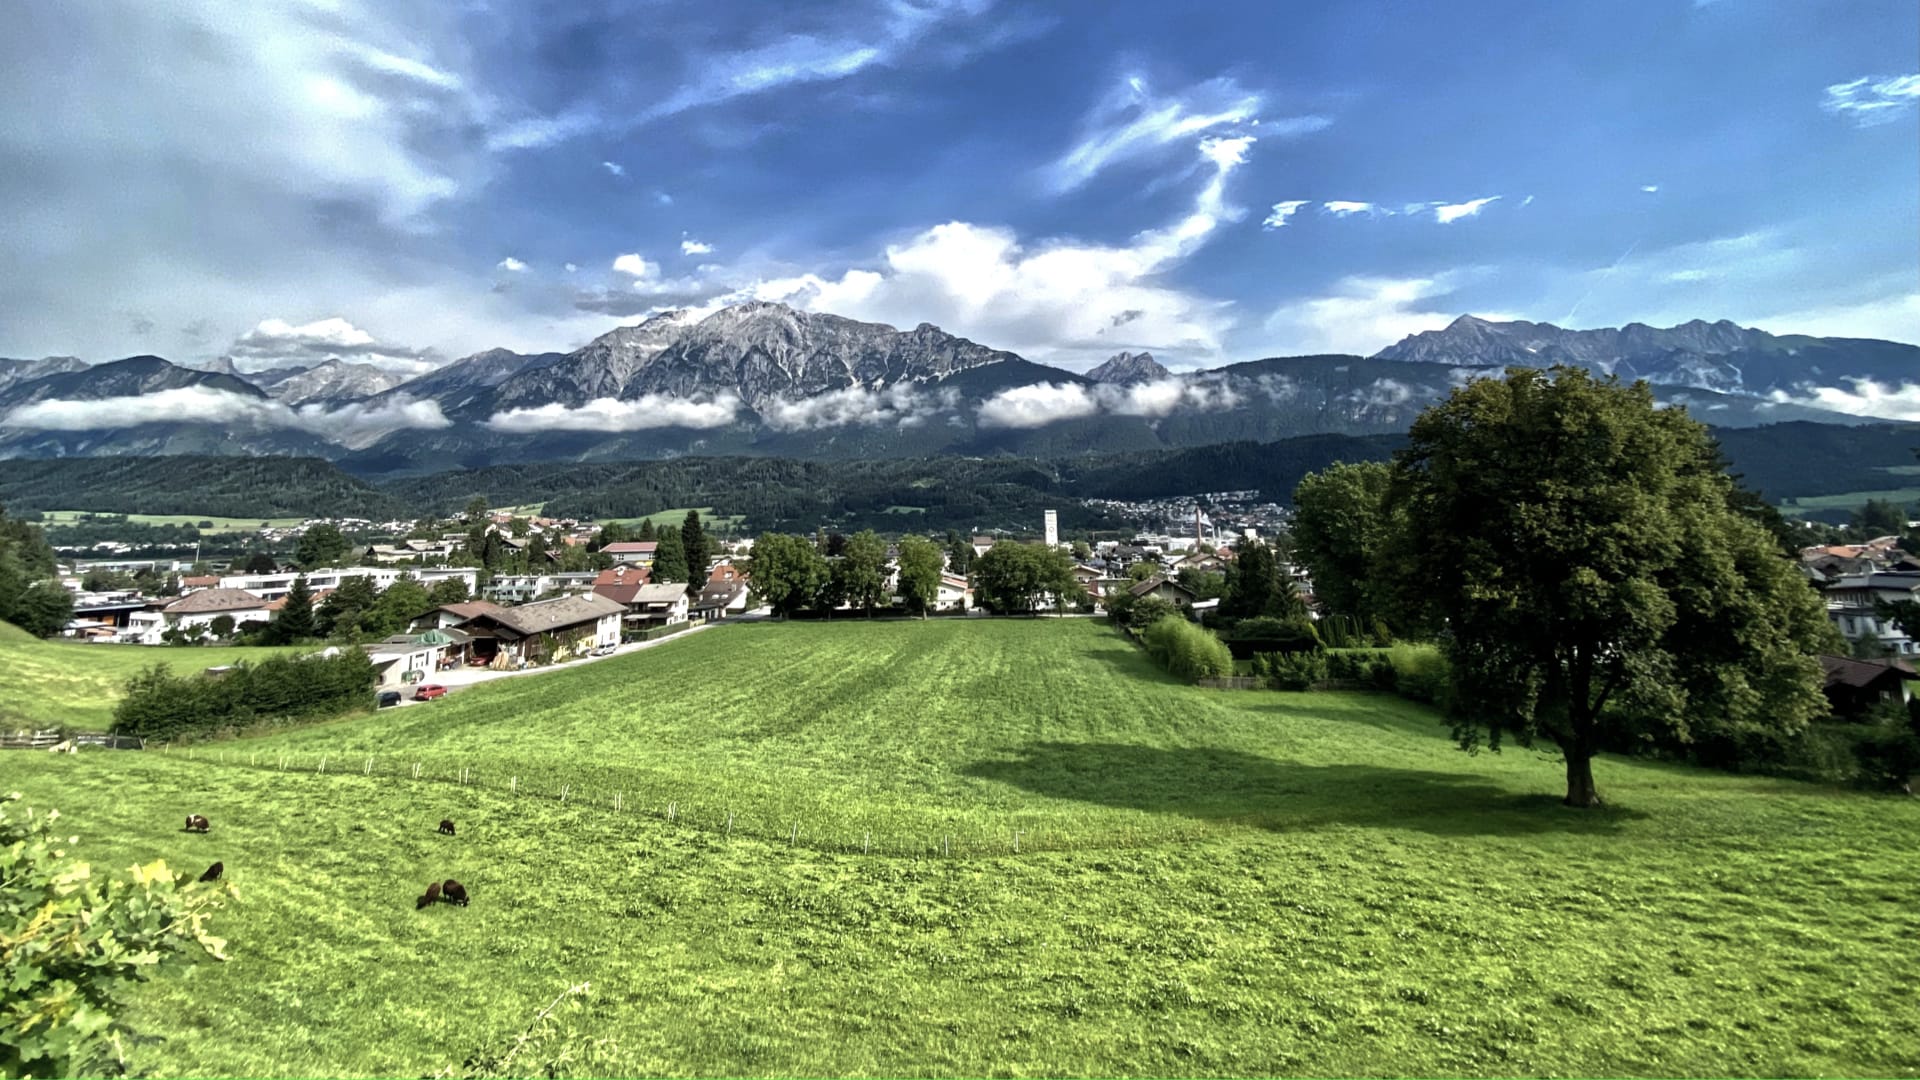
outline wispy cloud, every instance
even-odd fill
[[[1224,380],[1210,376],[1174,377],[1123,386],[1112,384],[1043,383],[1011,388],[984,399],[977,412],[978,423],[985,428],[1030,429],[1065,420],[1108,414],[1156,419],[1183,410],[1217,410],[1237,406],[1242,399]]]
[[[1895,122],[1920,105],[1920,73],[1894,77],[1866,76],[1844,83],[1830,85],[1826,89],[1822,107],[1825,111],[1849,120],[1859,127],[1870,127]]]
[[[255,429],[299,429],[337,442],[362,443],[392,431],[408,429],[442,429],[451,425],[436,403],[399,397],[375,406],[357,403],[338,408],[310,405],[294,408],[280,402],[204,386],[187,386],[145,394],[83,400],[48,399],[20,406],[0,417],[0,427],[36,430],[79,431],[116,429],[154,423],[196,422]]]
[[[1308,204],[1308,200],[1288,200],[1273,204],[1269,215],[1263,220],[1262,225],[1264,229],[1277,229],[1285,226],[1288,222],[1300,209]]]
[[[1461,203],[1440,205],[1434,208],[1435,218],[1440,224],[1450,224],[1461,219],[1478,215],[1485,207],[1503,197],[1496,195],[1471,200]]]
[[[1049,188],[1062,193],[1078,188],[1112,165],[1173,148],[1215,131],[1251,130],[1257,123],[1263,97],[1242,88],[1232,78],[1218,78],[1162,96],[1153,92],[1144,77],[1136,75],[1122,80],[1084,119],[1081,136],[1069,150],[1046,170]],[[1326,126],[1330,121],[1316,117],[1285,122],[1311,131]],[[1290,133],[1277,123],[1274,135]]]
[[[1393,213],[1389,210],[1384,210],[1371,202],[1348,200],[1334,200],[1321,203],[1323,212],[1342,217],[1360,214]]]
[[[1371,354],[1414,333],[1445,328],[1455,317],[1435,304],[1453,293],[1466,272],[1448,272],[1427,277],[1401,278],[1358,276],[1341,279],[1327,295],[1291,300],[1276,307],[1265,320],[1264,329],[1272,356],[1335,353]],[[1485,318],[1506,318],[1510,316],[1488,313]]]
[[[1656,184],[1641,185],[1639,190],[1644,193],[1652,194],[1660,192],[1660,185]]]
[[[439,365],[441,358],[431,350],[411,348],[380,342],[371,334],[338,316],[295,325],[278,318],[263,320],[232,343],[224,354],[240,371],[253,372],[289,367],[308,367],[331,360],[370,365],[400,374],[418,375]]]

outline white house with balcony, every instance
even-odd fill
[[[1824,592],[1829,615],[1845,638],[1851,641],[1875,640],[1892,655],[1911,656],[1920,653],[1920,648],[1911,637],[1878,611],[1878,604],[1920,600],[1920,572],[1873,572],[1839,577]]]

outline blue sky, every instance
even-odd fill
[[[1023,5],[976,0],[778,6],[725,2],[387,4],[356,0],[125,6],[30,0],[0,45],[0,196],[9,208],[9,243],[0,246],[0,355],[240,357],[257,366],[344,354],[406,371],[483,348],[566,349],[661,306],[707,307],[754,296],[908,327],[923,321],[1035,359],[1081,369],[1121,349],[1147,350],[1180,367],[1322,351],[1371,351],[1464,312],[1586,326],[1726,318],[1772,330],[1920,339],[1920,13],[1909,0],[1607,0],[1600,2]]]

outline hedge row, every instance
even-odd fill
[[[136,674],[128,683],[126,696],[115,709],[115,732],[163,742],[186,736],[201,735],[263,723],[279,723],[335,714],[372,705],[376,673],[367,655],[359,649],[347,649],[332,657],[274,657],[255,664],[240,663],[224,674],[175,676],[161,663]]]
[[[1212,633],[1176,615],[1162,618],[1145,629],[1140,636],[1147,653],[1176,677],[1193,680],[1210,677],[1229,676],[1233,674],[1233,657],[1225,644]]]

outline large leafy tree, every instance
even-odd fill
[[[813,606],[828,580],[828,566],[813,542],[804,537],[779,533],[764,533],[755,540],[746,568],[754,598],[772,607],[776,614],[786,617]]]
[[[50,636],[62,630],[71,618],[72,596],[57,579],[54,553],[37,526],[23,521],[8,519],[0,508],[0,621],[10,622],[37,636]]]
[[[1703,426],[1679,410],[1658,410],[1647,385],[1597,379],[1581,369],[1557,367],[1548,372],[1520,369],[1463,387],[1419,417],[1395,462],[1390,494],[1398,513],[1389,543],[1404,610],[1439,636],[1452,670],[1454,732],[1464,746],[1550,739],[1565,755],[1568,806],[1598,805],[1591,758],[1605,746],[1641,740],[1686,742],[1704,734],[1745,738],[1792,734],[1826,710],[1815,652],[1836,642],[1822,606],[1764,529],[1732,505],[1733,487]]]
[[[1367,619],[1374,615],[1369,586],[1377,569],[1374,564],[1388,531],[1387,494],[1393,470],[1384,462],[1337,463],[1303,479],[1294,491],[1295,514],[1291,528],[1296,557],[1310,572],[1315,596],[1332,612]]]
[[[308,570],[332,564],[344,558],[352,548],[352,544],[336,526],[323,522],[307,529],[301,536],[296,547],[295,562],[301,569]]]
[[[427,589],[411,574],[403,574],[379,594],[372,607],[363,618],[362,627],[369,634],[382,637],[402,632],[407,628],[412,619],[435,606]]]
[[[874,609],[887,603],[886,573],[887,545],[874,531],[865,530],[847,538],[840,557],[832,563],[829,589],[834,598],[871,616]]]
[[[1292,577],[1273,548],[1261,542],[1248,542],[1235,549],[1235,559],[1227,567],[1225,590],[1219,606],[1219,615],[1225,619],[1269,618],[1297,618],[1306,616],[1304,603]]]
[[[908,612],[923,614],[937,606],[943,563],[943,554],[939,546],[925,537],[907,536],[898,543],[898,591]]]
[[[973,561],[972,574],[976,596],[985,607],[997,613],[1027,613],[1048,602],[1061,608],[1084,599],[1084,590],[1072,573],[1073,567],[1069,554],[1043,544],[1001,541]]]

